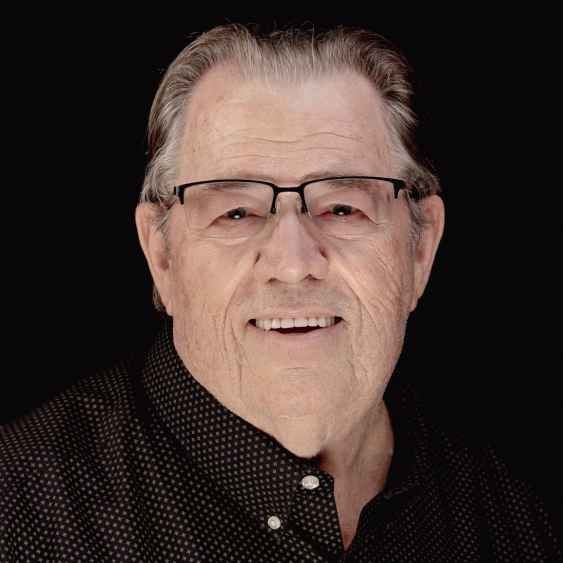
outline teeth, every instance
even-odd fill
[[[309,318],[301,317],[303,318],[287,319],[278,319],[256,320],[256,326],[264,330],[268,331],[272,329],[301,327],[313,327],[317,326],[322,327],[334,326],[336,317],[329,317]]]

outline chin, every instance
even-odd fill
[[[319,456],[320,452],[320,448],[316,447],[311,444],[297,443],[284,443],[280,441],[280,442],[285,448],[298,457],[311,460]]]
[[[317,421],[312,421],[309,416],[303,415],[299,417],[293,416],[281,419],[274,430],[273,437],[284,447],[296,456],[309,459],[318,456],[322,449],[325,436]]]

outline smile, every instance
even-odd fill
[[[256,324],[256,320],[252,319],[248,324],[249,329],[260,338],[270,341],[275,345],[298,344],[299,346],[311,344],[323,344],[332,342],[344,329],[345,323],[340,321],[344,320],[340,317],[335,317],[333,323],[324,327],[318,326],[314,326],[282,328],[275,329],[273,327],[269,329],[259,328]]]
[[[255,319],[251,319],[251,324],[256,327],[265,331],[274,330],[284,334],[299,333],[305,333],[322,328],[326,328],[334,325],[342,320],[342,317],[313,317],[291,318]]]

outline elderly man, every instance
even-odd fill
[[[407,321],[425,289],[444,228],[444,208],[437,179],[417,155],[412,136],[415,124],[406,61],[383,37],[369,31],[338,28],[316,35],[297,29],[263,35],[254,27],[232,24],[202,34],[179,54],[165,73],[152,106],[149,127],[150,160],[136,217],[139,239],[154,281],[154,300],[165,319],[155,341],[142,357],[132,358],[83,381],[5,430],[2,447],[1,560],[268,561],[391,561],[544,560],[561,554],[546,511],[530,487],[513,477],[504,461],[488,446],[474,447],[434,426],[404,376],[393,375],[403,345]]]

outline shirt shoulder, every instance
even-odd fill
[[[426,410],[424,423],[426,428],[429,464],[433,469],[433,478],[442,481],[452,480],[456,488],[462,488],[470,482],[484,488],[489,488],[499,493],[512,493],[517,491],[535,494],[534,482],[526,475],[523,464],[519,465],[515,457],[509,455],[493,431],[489,436],[484,431],[472,432],[466,425],[454,424],[448,425],[445,419],[431,415]]]
[[[34,409],[0,428],[0,471],[3,475],[7,472],[23,475],[43,470],[54,464],[60,463],[74,457],[85,459],[91,458],[107,440],[109,434],[123,427],[132,416],[133,400],[133,392],[130,375],[131,358],[125,357],[110,366],[99,370],[86,376]]]
[[[561,555],[561,539],[557,523],[560,517],[537,484],[523,469],[493,438],[480,434],[473,434],[458,426],[448,427],[434,417],[427,417],[429,475],[426,501],[429,515],[434,504],[438,503],[443,514],[449,515],[447,525],[455,531],[454,537],[479,536],[482,547],[495,560],[508,554],[516,560],[522,558],[536,560]]]

